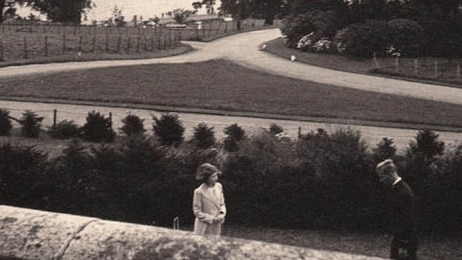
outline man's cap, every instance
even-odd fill
[[[376,169],[377,172],[380,173],[385,169],[389,167],[395,167],[395,165],[393,161],[394,160],[388,159],[385,160],[377,164]]]

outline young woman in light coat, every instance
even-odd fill
[[[194,233],[200,235],[214,235],[219,236],[221,233],[221,227],[224,222],[226,214],[226,209],[222,186],[221,184],[217,182],[219,174],[222,174],[213,164],[205,163],[198,167],[196,175],[196,179],[203,183],[198,188],[194,190],[193,201],[193,211],[195,216]]]

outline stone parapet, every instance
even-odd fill
[[[375,259],[369,256],[364,256],[305,248],[225,237],[219,238],[198,236],[189,232],[143,225],[125,223],[72,215],[5,206],[0,206],[0,259],[38,259],[42,260],[49,259],[86,259],[142,260],[151,259],[302,259],[349,259],[353,260],[366,259]]]

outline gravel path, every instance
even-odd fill
[[[0,68],[0,78],[22,76],[35,73],[54,73],[74,70],[107,67],[141,65],[145,64],[199,62],[214,59],[227,59],[247,67],[275,74],[337,86],[434,100],[457,104],[462,104],[462,89],[403,81],[393,79],[335,71],[290,61],[267,53],[259,49],[262,43],[281,36],[278,28],[269,30],[257,31],[230,36],[209,43],[189,42],[196,50],[182,55],[155,59],[133,60],[77,62],[17,66]],[[298,121],[266,119],[257,119],[245,117],[238,117],[205,115],[186,113],[179,113],[180,118],[184,123],[187,130],[186,137],[190,136],[194,126],[201,122],[214,126],[217,138],[223,137],[223,128],[236,122],[250,133],[256,133],[263,128],[268,128],[271,123],[276,123],[284,128],[289,136],[296,137],[300,126],[303,133],[314,131],[318,128],[323,128],[329,132],[348,127],[361,132],[366,142],[373,146],[384,137],[394,138],[398,149],[403,149],[416,134],[416,130],[324,123],[317,123]],[[65,119],[72,120],[80,124],[84,123],[86,115],[90,111],[94,110],[107,114],[111,112],[113,116],[115,127],[120,127],[120,119],[124,117],[129,113],[135,114],[145,119],[146,128],[151,128],[151,114],[160,115],[160,113],[152,110],[139,110],[123,108],[36,103],[4,101],[0,101],[0,107],[10,110],[13,116],[19,116],[27,108],[47,118],[44,124],[49,126],[52,122],[52,109],[58,109],[58,121]],[[441,140],[451,144],[455,144],[462,139],[462,133],[439,132]]]

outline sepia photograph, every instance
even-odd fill
[[[462,0],[0,0],[0,260],[67,260],[260,259],[366,260],[375,259],[462,260]]]

